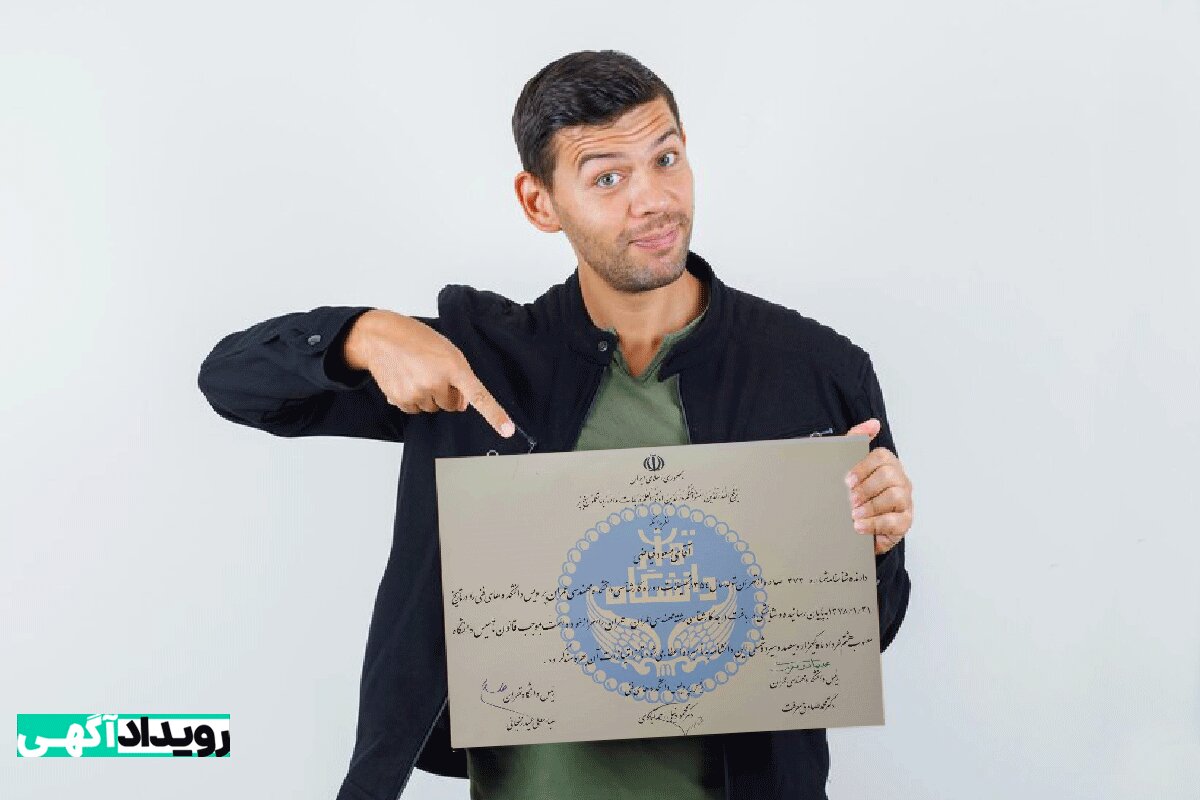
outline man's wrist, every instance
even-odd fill
[[[343,363],[351,370],[360,371],[368,370],[368,363],[365,351],[367,338],[369,335],[368,328],[374,316],[378,314],[377,309],[371,309],[357,316],[353,321],[341,346],[340,355]]]

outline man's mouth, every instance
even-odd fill
[[[649,236],[633,240],[633,244],[645,249],[654,250],[660,250],[672,246],[676,241],[679,231],[679,224],[673,224],[667,228]]]

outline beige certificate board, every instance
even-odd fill
[[[883,724],[875,569],[871,537],[854,531],[844,474],[868,453],[865,435],[505,456],[438,458],[436,464],[452,747],[465,747]]]

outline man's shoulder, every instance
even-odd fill
[[[447,284],[438,292],[438,303],[439,315],[472,314],[513,314],[525,309],[526,304],[521,304],[493,290],[478,288],[464,284]]]
[[[489,327],[497,324],[518,329],[531,327],[532,321],[530,304],[517,302],[499,292],[463,284],[447,284],[438,293],[438,319],[446,332],[461,331],[470,328]]]
[[[494,325],[517,332],[536,334],[543,333],[557,322],[561,325],[563,299],[562,292],[566,291],[566,283],[562,282],[551,286],[532,301],[519,302],[497,291],[458,283],[445,285],[438,293],[438,316],[452,328],[460,324],[488,327]]]
[[[866,350],[832,326],[780,303],[731,286],[726,286],[729,307],[731,336],[741,344],[765,352],[798,358],[825,366],[836,366],[855,370],[867,356]]]

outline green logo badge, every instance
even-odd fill
[[[17,714],[17,757],[181,757],[228,756],[230,751],[229,715],[205,714]]]

